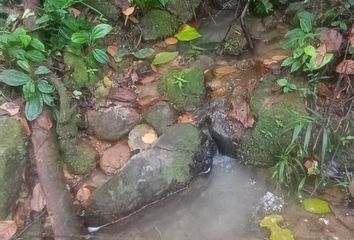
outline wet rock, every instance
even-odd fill
[[[135,126],[129,134],[128,139],[128,144],[131,150],[134,151],[140,151],[149,149],[158,137],[157,134],[153,128],[146,124],[140,124],[136,126]]]
[[[234,158],[238,157],[237,153],[237,149],[239,146],[239,138],[242,134],[243,130],[242,124],[236,121],[232,121],[228,119],[228,109],[229,111],[228,101],[226,97],[217,97],[212,100],[210,104],[209,117],[209,131],[212,137],[216,143],[220,152],[226,155]]]
[[[283,208],[285,203],[283,198],[276,195],[270,192],[268,192],[261,198],[260,205],[258,208],[258,211],[261,216],[264,216],[275,213],[280,213]]]
[[[201,105],[205,99],[206,90],[203,73],[201,70],[195,69],[184,69],[180,70],[172,70],[163,77],[158,86],[159,93],[163,96],[166,96],[177,111],[187,111],[192,110]],[[182,79],[179,86],[178,80]]]
[[[96,111],[87,111],[87,117],[89,128],[97,137],[103,140],[114,141],[118,140],[129,132],[140,120],[140,115],[133,109],[129,107],[123,106],[116,106],[112,107],[106,108],[101,108]]]
[[[272,166],[277,160],[275,156],[279,156],[281,152],[281,149],[285,149],[291,142],[293,131],[284,131],[284,127],[291,122],[298,116],[308,116],[304,103],[304,99],[299,97],[297,93],[285,94],[281,92],[275,93],[273,90],[275,80],[282,77],[268,75],[260,82],[259,82],[252,96],[250,104],[251,110],[257,120],[255,126],[251,129],[247,130],[241,140],[239,152],[245,163],[257,166]],[[285,76],[285,78],[290,79],[291,82],[296,82],[297,86],[301,85],[301,79],[295,79],[290,76]]]
[[[354,180],[352,180],[349,185],[348,188],[350,194],[353,199],[354,197]]]
[[[343,205],[345,204],[340,204],[342,205],[336,206],[331,205],[331,209],[336,218],[342,223],[349,229],[352,231],[354,231],[354,209],[346,206]]]
[[[146,40],[155,40],[161,38],[165,38],[165,37],[173,35],[177,30],[178,25],[178,21],[176,17],[167,11],[156,9],[154,9],[150,11],[143,17],[142,22],[142,28],[143,38]]]
[[[238,4],[241,1],[235,0],[213,0],[214,3],[218,6],[223,9],[232,9],[236,8]]]
[[[96,161],[98,157],[98,153],[89,145],[85,143],[82,142],[76,145],[75,143],[71,142],[61,142],[61,148],[63,152],[64,157],[64,161],[69,171],[74,174],[83,175],[89,174],[96,166]],[[71,147],[74,145],[75,147]]]
[[[122,143],[118,143],[104,151],[100,160],[100,167],[105,174],[109,175],[113,175],[127,163],[131,156],[131,150],[127,144]]]
[[[162,198],[169,193],[174,192],[186,186],[196,174],[203,172],[211,168],[212,162],[212,157],[215,152],[212,145],[198,129],[192,125],[188,124],[178,124],[169,128],[166,133],[161,136],[151,149],[143,151],[138,154],[133,156],[125,166],[113,177],[104,185],[93,193],[90,206],[87,212],[87,221],[89,225],[93,225],[102,224],[122,217],[146,205]]]
[[[168,103],[164,102],[160,102],[150,107],[143,115],[144,121],[153,127],[159,135],[163,134],[168,128],[169,127],[176,121],[177,117],[171,106]]]
[[[263,22],[264,26],[266,29],[267,30],[271,30],[276,28],[278,24],[278,20],[276,15],[274,14],[267,16],[263,18]]]
[[[120,13],[117,8],[114,0],[85,0],[83,1],[93,7],[99,11],[106,17],[111,20],[116,21],[117,21],[121,14]]]
[[[206,55],[200,55],[195,61],[190,64],[190,68],[198,69],[202,71],[203,71],[210,68],[215,64],[214,59]]]
[[[167,5],[167,9],[175,15],[180,23],[185,23],[192,19],[193,18],[195,9],[199,6],[202,1],[200,0],[186,0],[180,1],[182,0],[170,0]]]
[[[24,165],[26,161],[26,140],[22,128],[21,124],[14,118],[2,116],[0,118],[0,166],[0,219],[6,218],[8,214],[12,211],[15,205],[21,188],[22,180],[22,173]]]
[[[241,32],[232,32],[226,39],[224,45],[224,54],[236,56],[242,53],[245,49],[247,45],[247,41],[243,33]]]

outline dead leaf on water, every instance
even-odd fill
[[[17,230],[17,226],[15,222],[16,221],[0,221],[0,239],[3,240],[10,240],[15,234]]]
[[[37,184],[36,184],[33,190],[32,197],[30,202],[30,206],[33,211],[39,212],[44,208],[46,204],[44,199],[44,195],[41,188],[39,183]]]

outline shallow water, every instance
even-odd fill
[[[197,240],[201,239],[206,240],[237,239],[263,239],[260,234],[258,225],[254,219],[254,215],[261,200],[267,191],[267,186],[265,182],[267,176],[264,170],[251,169],[228,157],[217,155],[214,160],[214,167],[211,174],[199,177],[193,182],[189,188],[143,210],[124,221],[102,229],[98,234],[99,239],[150,240],[158,240],[162,239],[175,240]]]

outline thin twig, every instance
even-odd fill
[[[156,225],[155,227],[154,225],[155,230],[158,232],[160,240],[163,240],[163,237],[161,232]]]

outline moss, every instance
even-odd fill
[[[240,152],[246,163],[257,166],[270,166],[274,164],[276,160],[276,156],[279,156],[283,148],[286,148],[290,142],[292,137],[292,131],[285,131],[284,127],[278,126],[276,120],[280,122],[285,126],[294,119],[294,112],[303,115],[307,115],[303,99],[297,93],[276,95],[272,92],[272,88],[275,79],[271,77],[266,77],[257,87],[251,100],[251,109],[257,120],[254,128],[247,131],[244,137],[242,138]]]
[[[95,168],[96,164],[97,153],[88,145],[87,144],[81,143],[76,146],[70,141],[62,141],[61,144],[61,148],[63,152],[64,156],[64,161],[70,172],[74,174],[84,175],[89,173]]]
[[[182,23],[189,22],[187,21],[191,20],[194,14],[193,11],[198,7],[201,2],[201,0],[170,0],[167,5],[167,9],[175,15],[177,16],[179,22]]]
[[[178,24],[177,18],[173,15],[167,11],[155,9],[154,9],[150,11],[143,17],[142,22],[142,26],[143,36],[145,40],[155,40],[161,38],[165,38],[165,37],[173,35],[177,30]]]
[[[236,32],[232,32],[227,38],[224,44],[224,53],[228,55],[238,55],[243,52],[247,44],[247,41],[243,33]]]
[[[172,105],[179,111],[190,110],[201,105],[205,97],[206,92],[203,74],[201,70],[193,69],[185,69],[181,70],[173,70],[166,74],[162,79],[159,84],[158,89],[160,94],[164,96],[168,97]],[[181,87],[177,86],[178,78],[183,80]]]
[[[120,13],[117,8],[114,0],[84,0],[84,2],[88,4],[92,7],[96,9],[102,13],[103,15],[111,20],[115,21],[120,17]]]

